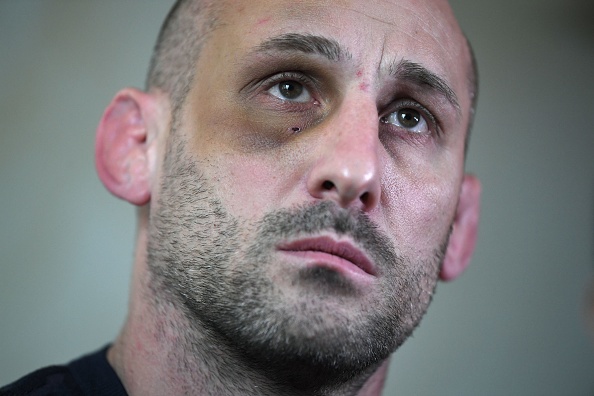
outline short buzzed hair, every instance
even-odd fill
[[[146,90],[158,89],[168,94],[172,105],[172,110],[175,114],[182,106],[191,87],[199,54],[203,44],[209,35],[219,24],[218,16],[222,1],[212,0],[177,0],[164,21],[159,34],[153,51],[146,82]]]

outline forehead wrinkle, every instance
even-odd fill
[[[448,18],[440,7],[439,12],[432,12],[433,8],[421,7],[416,8],[411,5],[397,3],[397,6],[400,8],[399,13],[404,14],[415,19],[418,23],[419,30],[421,30],[431,38],[439,49],[432,52],[441,52],[445,54],[450,54],[453,50],[447,47],[447,43],[451,42],[451,36],[452,32],[448,32],[448,27],[452,28],[458,32],[457,24],[451,25],[447,22]],[[400,34],[404,35],[415,41],[419,40],[417,29],[404,29],[401,22],[397,20],[389,21],[371,15],[361,10],[357,10],[341,5],[339,7],[347,11],[356,13],[383,24],[396,28]],[[446,35],[446,39],[439,39],[438,34]],[[383,2],[395,6],[394,2],[388,1]],[[437,25],[439,27],[438,32],[434,32]],[[386,40],[387,33],[384,38]]]
[[[385,24],[392,26],[397,26],[393,23],[385,20],[383,20],[377,17],[372,16],[362,11],[349,9],[345,7],[341,7],[344,9],[348,11],[354,12],[361,15],[366,17],[370,19],[380,23]]]
[[[445,22],[446,20],[445,16],[440,13],[441,18],[439,18],[437,13],[426,10],[416,10],[412,7],[405,5],[400,6],[417,20],[420,26],[425,33],[429,33],[431,37],[440,48],[446,53],[451,52],[451,49],[446,48],[444,41],[439,39],[434,33],[436,25],[440,27],[439,31],[443,32],[444,28],[446,24]],[[410,38],[411,37],[417,36],[409,34]],[[429,21],[427,17],[432,18]]]
[[[398,14],[402,15],[406,12],[408,17],[412,16],[417,20],[425,32],[432,32],[436,25],[443,27],[445,26],[446,16],[441,13],[432,12],[433,8],[426,8],[417,7],[416,9],[411,5],[401,4],[398,2],[384,1],[392,6],[397,5],[400,9]],[[371,15],[362,10],[352,9],[343,4],[334,6],[337,8],[341,8],[346,11],[356,13],[375,21],[394,27],[398,27],[402,24],[397,20],[391,21],[380,17]],[[436,42],[445,50],[446,49],[437,38],[432,35]],[[416,35],[408,33],[410,37],[414,38]],[[427,20],[428,15],[432,20]]]

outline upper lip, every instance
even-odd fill
[[[371,261],[364,252],[356,247],[350,241],[339,241],[327,236],[316,237],[300,239],[280,245],[278,250],[287,251],[315,251],[322,252],[340,257],[352,263],[370,275],[376,275],[375,267]]]

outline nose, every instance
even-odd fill
[[[371,102],[364,106],[359,102],[354,101],[350,103],[344,103],[341,108],[324,127],[322,140],[315,151],[316,156],[307,180],[307,188],[311,196],[317,199],[333,201],[343,208],[356,208],[367,212],[372,210],[379,204],[381,192],[380,177],[379,150],[381,146],[379,142],[379,120],[375,103]]]

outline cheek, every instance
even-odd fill
[[[235,154],[227,156],[220,156],[209,161],[214,188],[224,207],[233,215],[252,221],[257,221],[266,213],[284,206],[284,202],[290,185],[294,185],[299,182],[294,174],[286,171],[287,167],[282,165],[280,161],[274,155],[269,158],[259,158],[262,156],[248,156],[248,155]]]
[[[191,151],[205,168],[206,176],[210,181],[218,197],[230,214],[240,216],[245,219],[259,220],[264,213],[284,207],[290,206],[294,192],[304,185],[302,180],[304,160],[307,150],[299,142],[298,135],[287,132],[283,125],[289,125],[286,120],[282,122],[264,122],[258,117],[249,117],[242,111],[235,112],[225,111],[226,117],[216,116],[220,113],[211,108],[210,111],[203,111],[194,120],[202,120],[188,123],[190,131],[195,131],[189,139]]]
[[[394,169],[383,177],[385,218],[398,246],[404,254],[415,255],[425,253],[431,253],[443,242],[449,231],[454,215],[458,197],[457,193],[459,184],[453,172],[438,172],[425,166]]]

